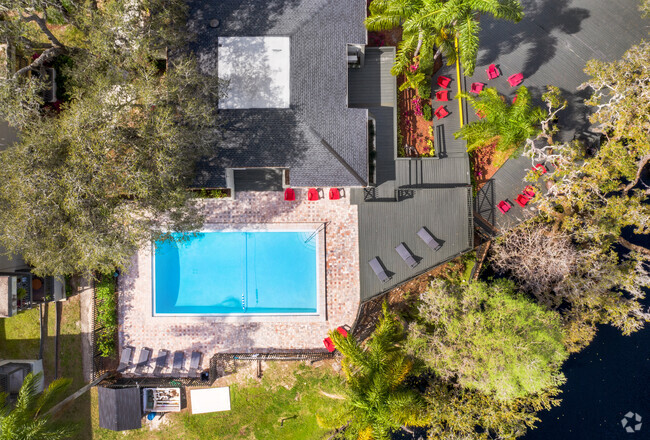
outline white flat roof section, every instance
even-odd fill
[[[290,108],[290,37],[218,37],[218,78],[228,81],[227,96],[219,101],[219,109]]]
[[[195,389],[191,389],[190,392],[191,414],[197,414],[214,412],[227,411],[231,410],[230,391],[229,387],[221,387],[219,388]]]

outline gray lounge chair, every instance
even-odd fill
[[[442,246],[441,244],[437,242],[433,236],[428,232],[428,230],[423,227],[417,233],[417,234],[429,247],[435,251],[438,251]]]
[[[155,364],[153,375],[158,377],[162,376],[162,370],[167,366],[169,355],[170,354],[169,350],[161,349],[158,353]]]
[[[376,257],[369,261],[369,264],[375,273],[382,283],[384,283],[391,279],[390,278],[387,274],[382,265],[378,257]]]
[[[194,351],[196,352],[192,352],[189,369],[189,377],[194,378],[198,378],[200,374],[199,372],[199,368],[201,363],[202,357],[202,352],[198,352]]]
[[[145,369],[148,365],[151,358],[152,353],[152,349],[146,347],[141,349],[139,358],[136,366],[135,373],[139,375],[143,374],[145,371]]]
[[[181,371],[183,367],[184,361],[184,352],[182,351],[177,351],[174,353],[173,362],[172,377],[180,377]]]
[[[123,372],[132,365],[132,361],[134,353],[134,347],[129,346],[125,346],[122,351],[119,365],[116,371],[119,373]]]
[[[408,266],[412,268],[416,266],[417,266],[418,262],[415,259],[413,255],[404,244],[405,243],[400,243],[395,249],[400,256],[405,262]]]

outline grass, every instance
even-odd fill
[[[67,396],[85,385],[83,374],[81,348],[80,296],[74,296],[62,304],[63,308],[61,319],[60,338],[59,371],[60,377],[66,377],[72,379],[72,383],[68,389]],[[58,415],[58,421],[77,423],[79,430],[73,439],[78,440],[92,439],[92,432],[89,421],[90,417],[91,401],[90,394],[87,393],[78,398]]]
[[[320,391],[341,395],[340,380],[327,363],[318,368],[310,367],[298,362],[278,362],[270,364],[261,381],[249,379],[245,384],[231,384],[231,411],[218,413],[192,415],[186,410],[180,413],[164,415],[170,422],[157,430],[151,430],[146,427],[139,430],[118,433],[98,428],[97,392],[93,389],[92,398],[92,409],[93,439],[109,440],[114,439],[207,439],[231,440],[238,439],[261,440],[271,439],[284,440],[299,440],[322,439],[329,431],[319,427],[316,421],[316,414],[321,413],[325,415],[339,406],[343,401],[324,396]]]
[[[10,318],[4,318],[0,319],[0,346],[0,359],[34,359],[38,358],[40,333],[39,309],[35,308],[18,314]]]
[[[62,303],[62,310],[60,334],[59,377],[72,378],[72,383],[65,394],[70,395],[84,385],[81,353],[80,296],[75,296]],[[39,308],[37,307],[11,317],[0,319],[0,359],[37,359],[39,353],[40,329]],[[47,332],[44,340],[43,361],[44,372],[46,383],[54,379],[55,363],[56,303],[48,303],[44,307],[47,324]],[[80,440],[92,438],[88,421],[90,420],[90,396],[86,394],[78,399],[58,416],[59,421],[76,422],[80,428],[76,438]]]

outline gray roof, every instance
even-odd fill
[[[98,399],[99,425],[101,428],[108,429],[115,431],[138,429],[142,427],[142,415],[140,391],[139,387],[121,388],[116,388],[98,387]]]
[[[368,180],[367,127],[367,109],[347,108],[347,44],[366,44],[366,33],[363,23],[366,5],[365,0],[277,0],[265,2],[255,0],[211,2],[200,0],[191,3],[191,27],[199,33],[199,40],[192,48],[202,57],[213,57],[216,50],[218,36],[290,36],[291,108],[285,109],[220,110],[220,114],[224,127],[223,139],[215,148],[214,155],[201,163],[198,170],[198,185],[210,187],[225,187],[225,168],[264,167],[289,167],[292,186],[364,186]],[[211,19],[220,19],[220,26],[214,30],[207,25]]]

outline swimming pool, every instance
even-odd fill
[[[184,241],[168,241],[156,243],[154,247],[153,268],[153,295],[154,315],[276,314],[318,314],[318,262],[317,253],[319,236],[312,231],[215,231],[200,233]],[[171,234],[179,238],[181,234]]]

